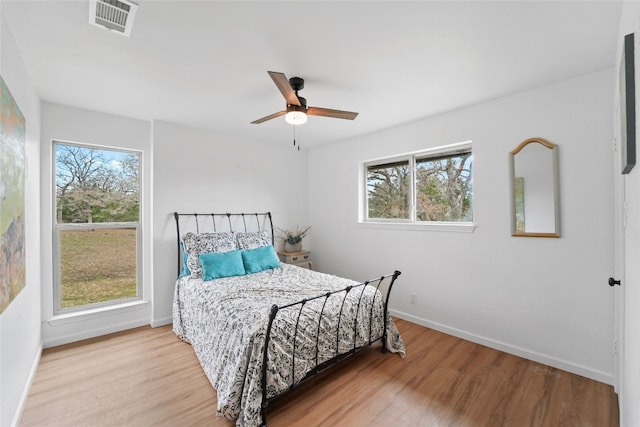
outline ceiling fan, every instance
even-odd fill
[[[316,107],[307,107],[306,99],[298,95],[298,92],[304,88],[304,79],[297,77],[293,77],[288,80],[284,73],[268,71],[268,73],[286,100],[286,109],[253,121],[251,124],[259,124],[272,119],[285,115],[285,119],[288,123],[296,125],[302,124],[307,121],[307,115],[321,116],[341,119],[354,120],[359,113],[346,111]]]

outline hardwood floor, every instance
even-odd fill
[[[618,426],[617,398],[610,386],[450,336],[401,320],[395,320],[407,346],[407,357],[403,359],[393,354],[381,354],[378,345],[355,356],[343,365],[301,387],[294,393],[273,402],[268,412],[269,426],[458,426],[465,427],[488,426]],[[190,345],[181,342],[168,326],[153,329],[145,327],[55,348],[45,349],[19,426],[233,426],[235,422],[215,417],[216,394],[202,371]]]

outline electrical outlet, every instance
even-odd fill
[[[415,305],[417,304],[417,295],[414,293],[410,293],[410,304]]]

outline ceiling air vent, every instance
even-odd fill
[[[123,35],[129,37],[138,6],[136,3],[126,0],[90,0],[89,17],[89,23],[106,29],[114,31]]]

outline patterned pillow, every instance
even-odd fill
[[[266,231],[261,231],[259,232],[236,233],[238,249],[243,250],[247,250],[259,248],[259,247],[268,246],[272,244],[271,235]]]
[[[183,249],[187,256],[187,267],[191,271],[189,264],[189,260],[192,254],[198,254],[199,252],[198,239],[197,241],[198,235],[190,231],[182,236],[182,243]]]
[[[206,253],[221,253],[236,250],[237,246],[235,233],[228,232],[212,233],[205,233],[197,234],[189,232],[182,236],[182,240],[184,245],[185,251],[188,255],[187,264],[193,278],[202,278],[202,269],[198,255]]]

